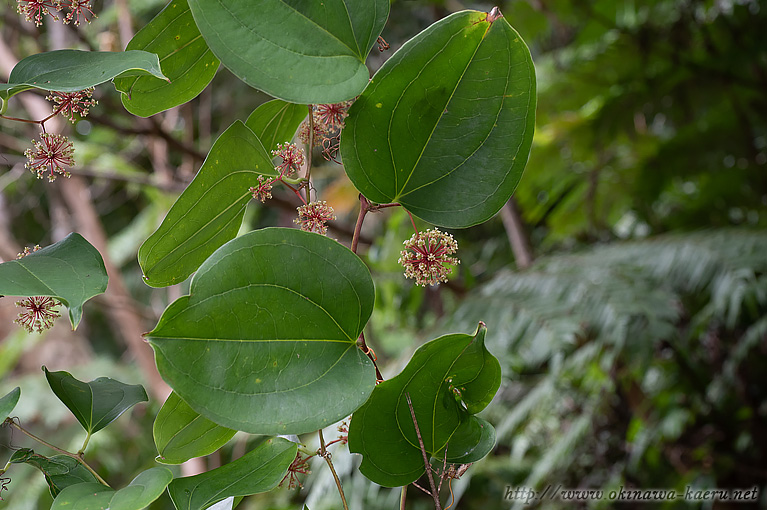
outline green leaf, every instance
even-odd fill
[[[66,405],[89,434],[97,432],[119,417],[123,412],[140,402],[148,401],[147,395],[142,385],[129,385],[104,376],[87,383],[78,380],[66,371],[49,372],[44,366],[43,368],[49,385],[58,398]]]
[[[184,281],[218,248],[235,237],[241,224],[246,205],[251,198],[250,187],[256,185],[258,175],[276,176],[274,165],[257,137],[240,121],[236,121],[215,142],[197,175],[172,207],[160,226],[141,246],[138,253],[138,259],[147,284],[156,287],[172,285]]]
[[[159,453],[158,462],[169,464],[180,464],[192,458],[204,456],[214,452],[228,442],[234,435],[236,431],[220,426],[205,418],[195,411],[176,394],[172,392],[157,415],[154,423],[153,432],[156,447]]]
[[[0,264],[0,294],[26,297],[37,296],[52,296],[69,308],[69,316],[74,330],[79,323],[82,316],[82,306],[84,302],[106,290],[108,279],[104,263],[98,251],[79,234],[71,233],[61,241],[32,253],[20,259],[13,260]]]
[[[255,109],[247,119],[246,124],[257,136],[267,151],[276,150],[277,144],[291,141],[301,123],[308,116],[308,110],[306,106],[293,103],[289,103],[276,99],[266,102]]]
[[[495,434],[491,424],[473,415],[488,405],[500,386],[501,370],[499,362],[486,349],[484,343],[486,328],[482,322],[475,335],[456,334],[443,336],[424,345],[417,350],[406,367],[399,375],[377,385],[370,398],[352,417],[349,434],[349,450],[363,455],[360,471],[373,482],[389,487],[402,486],[417,480],[426,470],[407,399],[409,394],[427,454],[441,460],[447,447],[447,462],[452,463],[466,463],[478,460],[488,454],[494,445]]]
[[[373,365],[355,344],[372,311],[374,292],[371,276],[363,262],[347,248],[324,236],[295,229],[269,228],[246,234],[224,245],[201,266],[191,283],[190,295],[179,298],[166,309],[155,329],[146,335],[155,352],[158,369],[165,380],[193,409],[214,422],[229,428],[262,434],[297,434],[316,430],[348,416],[367,399],[375,383]]]
[[[69,486],[84,483],[99,483],[95,476],[77,460],[69,456],[63,455],[56,455],[49,458],[35,453],[30,449],[24,448],[15,452],[9,461],[11,463],[26,463],[35,467],[43,473],[48,484],[51,495],[54,499],[63,489]]]
[[[141,510],[160,497],[173,478],[172,473],[165,467],[155,467],[142,472],[127,486],[117,491],[98,483],[83,483],[65,488],[54,500],[51,510]]]
[[[7,84],[0,84],[0,99],[4,101],[17,93],[34,88],[51,91],[74,92],[98,85],[117,77],[150,75],[167,81],[161,70],[157,55],[143,51],[136,50],[123,52],[94,52],[66,49],[36,54],[22,59],[12,70]]]
[[[217,502],[233,496],[244,496],[268,491],[277,486],[285,475],[297,452],[297,444],[281,438],[272,438],[244,456],[228,464],[204,473],[190,477],[176,478],[168,487],[168,491],[177,510],[202,510]]]
[[[486,13],[463,11],[440,20],[403,45],[378,71],[365,91],[350,109],[341,141],[341,153],[347,174],[357,188],[370,200],[379,203],[398,202],[418,217],[437,225],[458,228],[478,224],[492,217],[511,196],[519,181],[528,158],[533,136],[536,99],[534,67],[527,47],[515,30],[502,17],[491,23],[485,20]]]
[[[0,399],[0,423],[4,422],[8,418],[18,402],[21,392],[19,387],[16,387],[10,392],[1,398]]]
[[[244,82],[277,98],[296,103],[337,103],[357,96],[367,86],[369,75],[365,61],[382,30],[388,16],[389,0],[325,0],[321,2],[289,0],[262,0],[256,3],[249,0],[190,0],[189,4],[198,27],[212,50],[225,66]]]
[[[208,85],[215,75],[220,63],[208,47],[197,28],[186,0],[172,0],[169,4],[152,20],[139,31],[127,45],[127,50],[145,50],[158,55],[163,71],[170,81],[164,81],[152,76],[144,76],[115,79],[115,88],[123,94],[121,99],[124,106],[130,113],[143,117],[147,117],[192,100]]]

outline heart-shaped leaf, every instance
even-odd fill
[[[158,369],[165,380],[193,409],[209,419],[228,428],[262,434],[296,434],[314,431],[344,418],[367,399],[375,383],[375,376],[371,361],[356,347],[356,341],[372,312],[374,292],[371,276],[363,262],[347,248],[324,236],[294,229],[270,228],[248,233],[226,244],[205,261],[192,280],[190,295],[179,298],[166,309],[155,329],[146,335],[155,352]]]
[[[18,62],[11,72],[7,84],[0,84],[0,98],[3,112],[7,103],[7,99],[20,92],[34,88],[51,91],[74,92],[98,85],[119,76],[134,76],[151,75],[167,81],[161,70],[159,60],[156,54],[136,50],[123,52],[94,52],[66,49],[31,55]]]
[[[252,195],[249,188],[258,184],[258,175],[273,176],[277,175],[271,159],[254,133],[240,121],[236,121],[215,142],[197,175],[174,204],[158,229],[140,246],[138,258],[147,285],[156,287],[172,285],[184,281],[218,248],[235,237],[240,227],[246,206]]]
[[[267,151],[276,150],[277,144],[291,141],[301,123],[308,116],[308,110],[306,106],[275,99],[267,102],[255,109],[247,119],[246,124],[257,136]]]
[[[220,426],[205,418],[195,411],[176,394],[172,392],[158,413],[154,423],[153,432],[156,447],[159,453],[158,462],[169,464],[180,464],[192,458],[204,456],[214,452],[228,442],[234,435],[236,431]]]
[[[69,456],[63,455],[56,455],[50,458],[37,454],[31,449],[23,448],[15,452],[9,461],[11,463],[26,463],[35,467],[43,473],[48,484],[51,495],[54,499],[63,489],[69,486],[84,483],[99,483],[95,476],[77,460]]]
[[[177,510],[203,510],[215,503],[230,497],[244,496],[268,491],[277,486],[285,475],[297,452],[297,444],[281,438],[271,438],[244,456],[228,464],[204,473],[190,477],[176,478],[168,487],[168,491]]]
[[[16,387],[10,392],[1,398],[0,399],[0,423],[4,422],[8,418],[18,402],[21,392],[19,387]]]
[[[126,50],[143,50],[157,54],[164,73],[170,81],[164,81],[152,76],[142,76],[115,79],[114,83],[117,90],[123,92],[122,99],[123,104],[130,113],[143,117],[147,117],[189,101],[198,95],[208,85],[215,75],[220,63],[208,47],[197,28],[186,0],[172,0],[169,4],[152,20],[139,31],[127,45]]]
[[[127,486],[117,491],[97,483],[83,483],[65,488],[54,500],[51,510],[141,510],[160,497],[173,478],[171,471],[163,467],[155,467],[142,472]]]
[[[529,51],[520,36],[502,17],[491,21],[485,12],[463,11],[440,20],[403,45],[380,69],[350,109],[341,141],[341,153],[347,174],[357,188],[370,200],[378,203],[398,202],[414,214],[433,224],[449,227],[466,227],[486,221],[498,211],[513,193],[525,167],[532,142],[536,101],[534,68]]]
[[[420,347],[400,374],[377,385],[370,398],[352,417],[349,433],[349,451],[364,455],[360,471],[371,480],[381,485],[391,487],[406,485],[418,479],[425,471],[423,458],[407,398],[409,395],[427,455],[443,460],[446,447],[449,463],[467,463],[476,461],[488,454],[494,445],[495,435],[491,424],[473,415],[488,405],[500,386],[501,370],[499,362],[486,349],[484,343],[486,328],[482,323],[474,335],[456,334],[441,337]]]
[[[210,47],[223,64],[244,82],[277,98],[296,103],[337,103],[357,96],[367,85],[370,74],[364,62],[382,30],[388,16],[389,0],[333,0],[313,1],[276,0],[189,0],[196,24]]]
[[[0,264],[0,294],[26,297],[37,296],[48,296],[56,298],[69,308],[69,315],[73,328],[77,326],[82,316],[82,307],[85,301],[105,291],[107,286],[108,278],[104,264],[99,252],[80,235],[72,232],[64,239],[54,244],[31,253],[22,258]]]
[[[49,385],[56,395],[74,415],[89,435],[100,430],[116,419],[125,411],[140,402],[149,401],[146,392],[141,385],[129,385],[104,376],[87,383],[78,380],[66,371],[49,372],[44,366],[43,368]]]

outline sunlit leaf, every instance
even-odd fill
[[[167,464],[180,464],[192,458],[204,456],[214,452],[228,442],[234,435],[236,431],[220,426],[202,416],[191,408],[176,393],[172,392],[158,413],[154,423],[153,432],[156,447],[159,453],[158,461]]]
[[[129,385],[104,376],[87,383],[78,380],[66,371],[51,372],[43,367],[48,383],[55,394],[71,411],[86,431],[90,434],[100,430],[116,419],[125,411],[140,402],[149,401],[146,392],[141,385]]]
[[[295,229],[269,228],[248,233],[224,245],[201,266],[191,283],[190,295],[181,297],[166,309],[155,329],[146,335],[155,352],[158,369],[165,380],[193,409],[209,419],[228,428],[263,434],[297,434],[316,430],[344,418],[367,399],[376,381],[371,361],[356,347],[356,341],[372,312],[374,292],[371,276],[363,262],[347,248],[324,236]]]
[[[218,248],[235,237],[241,224],[246,205],[252,197],[249,188],[258,184],[257,179],[259,175],[276,176],[274,165],[258,138],[240,121],[236,121],[215,142],[196,177],[177,200],[158,229],[143,244],[138,251],[138,259],[147,284],[155,287],[172,285],[184,281]]]
[[[189,4],[198,27],[212,50],[225,66],[244,82],[277,98],[297,103],[337,103],[357,96],[368,84],[369,72],[364,62],[379,36],[388,16],[389,0],[326,0],[322,1],[266,0],[190,0]]]
[[[85,301],[105,291],[108,279],[104,263],[98,251],[79,234],[71,233],[63,240],[29,254],[23,258],[0,263],[0,294],[26,297],[35,296],[50,296],[56,298],[69,308],[69,317],[74,329],[78,325],[82,315],[82,307]]]
[[[256,108],[247,119],[246,124],[258,137],[267,151],[275,150],[278,143],[283,143],[291,141],[301,123],[308,116],[308,110],[306,106],[293,103],[289,103],[276,99],[265,103]]]
[[[83,483],[65,488],[54,500],[50,510],[141,510],[160,497],[173,478],[172,473],[165,467],[155,467],[142,472],[127,486],[117,491],[98,483]]]
[[[288,468],[296,456],[297,444],[281,438],[272,438],[244,456],[228,464],[204,473],[190,477],[176,478],[168,487],[168,491],[177,510],[202,510],[215,503],[234,496],[244,496],[268,491],[277,486],[285,475]]]
[[[10,415],[18,402],[21,392],[19,387],[16,387],[10,392],[1,398],[0,399],[0,423],[4,422]]]
[[[158,55],[164,73],[170,81],[161,80],[152,76],[143,76],[115,79],[115,88],[124,94],[121,98],[124,106],[131,114],[147,117],[189,101],[198,95],[214,77],[219,66],[219,61],[212,53],[205,42],[195,24],[186,0],[172,0],[158,15],[140,30],[127,45],[126,50],[145,50]]]
[[[15,452],[9,460],[10,463],[25,463],[33,466],[40,470],[44,475],[52,497],[56,497],[62,490],[69,486],[84,483],[98,483],[96,477],[76,459],[66,455],[56,455],[49,458],[35,453],[32,449],[24,448]]]
[[[360,471],[371,480],[381,485],[390,487],[406,485],[418,479],[425,471],[423,458],[407,397],[409,395],[427,455],[443,460],[447,448],[447,463],[467,463],[476,461],[488,454],[494,445],[495,435],[491,424],[473,415],[488,405],[500,386],[501,370],[499,362],[486,349],[484,343],[486,328],[481,323],[475,335],[456,334],[443,336],[420,347],[400,374],[377,385],[369,400],[353,414],[349,432],[349,450],[363,455]]]
[[[415,215],[434,224],[449,227],[467,227],[485,221],[498,212],[514,191],[525,167],[532,142],[536,102],[535,73],[529,51],[520,36],[502,17],[490,23],[483,12],[463,11],[440,20],[403,45],[380,69],[350,109],[341,141],[341,153],[347,174],[358,189],[370,200],[381,203],[398,202]]]

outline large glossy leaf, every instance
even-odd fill
[[[473,415],[487,406],[499,388],[501,380],[500,364],[486,349],[484,343],[486,328],[481,323],[475,335],[456,334],[444,336],[425,344],[416,351],[407,366],[399,375],[376,386],[370,399],[354,414],[350,425],[349,444],[350,451],[364,455],[360,471],[375,483],[390,487],[406,485],[418,479],[426,470],[407,398],[409,394],[427,454],[443,460],[446,447],[448,463],[467,463],[476,461],[488,454],[494,445],[495,434],[491,424]]]
[[[0,99],[6,101],[10,97],[20,92],[34,88],[52,91],[73,92],[96,86],[119,76],[132,76],[151,75],[161,79],[168,80],[162,73],[157,55],[145,51],[107,52],[94,52],[66,49],[36,54],[22,59],[12,70],[7,84],[0,84]]]
[[[84,302],[106,290],[108,279],[104,263],[98,251],[79,234],[71,233],[63,240],[34,252],[20,259],[13,260],[0,264],[0,294],[18,296],[53,296],[69,308],[69,315],[73,328],[77,326],[82,316],[82,307]]]
[[[341,142],[341,152],[346,172],[357,188],[373,202],[398,202],[414,214],[431,223],[448,227],[466,227],[485,221],[497,212],[510,197],[520,179],[528,158],[533,135],[536,100],[535,75],[530,53],[522,39],[503,17],[489,23],[484,12],[462,11],[437,22],[401,47],[378,71],[365,91],[350,108]]]
[[[83,483],[65,488],[54,500],[50,510],[141,510],[160,497],[173,478],[171,471],[163,467],[155,467],[142,472],[127,486],[117,491],[97,483]]]
[[[166,286],[184,281],[218,248],[235,236],[239,230],[247,203],[251,198],[250,187],[256,185],[258,175],[276,176],[274,165],[260,142],[253,132],[240,121],[236,121],[215,142],[196,177],[177,200],[160,226],[141,246],[138,253],[138,258],[146,283],[151,286]]]
[[[214,452],[228,442],[234,435],[236,431],[220,426],[197,413],[176,394],[172,392],[157,415],[153,428],[155,444],[159,453],[157,461],[167,464],[180,464],[192,458],[203,456]]]
[[[306,106],[275,99],[267,102],[255,109],[247,119],[246,124],[258,137],[267,151],[275,150],[278,143],[283,143],[291,141],[301,123],[308,116],[308,110]]]
[[[58,398],[67,406],[87,432],[91,434],[103,428],[116,419],[125,411],[139,402],[149,401],[146,392],[141,385],[129,385],[104,376],[87,383],[78,380],[66,371],[51,372],[43,367],[49,385]]]
[[[277,486],[285,475],[297,452],[297,444],[284,439],[275,437],[268,440],[244,456],[228,464],[204,473],[190,477],[176,478],[168,487],[168,491],[177,510],[202,510],[215,503],[230,497],[244,496],[268,491]]]
[[[8,461],[12,463],[26,463],[35,467],[43,473],[48,484],[51,496],[55,498],[62,490],[69,486],[84,483],[99,483],[95,476],[79,462],[70,456],[62,455],[56,455],[50,458],[37,454],[32,449],[24,448],[15,452]]]
[[[0,423],[4,422],[10,415],[18,402],[21,392],[19,387],[16,387],[10,392],[1,398],[0,399]]]
[[[344,246],[324,236],[294,229],[269,228],[246,234],[228,243],[206,260],[192,280],[190,295],[181,297],[166,309],[155,329],[146,335],[155,352],[158,369],[165,380],[196,411],[213,421],[229,428],[263,434],[295,434],[313,431],[344,418],[367,399],[375,383],[375,375],[370,361],[356,346],[356,340],[370,316],[374,300],[374,289],[369,270],[358,257]]]
[[[164,81],[151,76],[143,76],[115,79],[115,88],[123,93],[122,102],[126,109],[135,115],[147,117],[189,101],[198,95],[212,80],[219,66],[219,61],[209,49],[197,28],[186,0],[172,0],[159,14],[139,31],[127,45],[127,50],[145,50],[158,55],[164,73],[170,81]]]
[[[189,0],[196,24],[210,47],[223,64],[248,85],[266,92],[274,97],[297,103],[337,103],[357,96],[368,84],[369,72],[364,62],[385,24],[389,9],[389,0],[326,0],[320,1],[292,0]]]

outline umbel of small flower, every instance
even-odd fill
[[[55,13],[67,8],[68,12],[63,21],[66,24],[72,22],[76,25],[81,24],[81,19],[89,23],[88,16],[95,17],[95,15],[90,4],[90,0],[17,0],[17,9],[19,13],[24,15],[27,21],[34,22],[37,27],[42,25],[44,16],[49,15],[56,21],[60,18]]]
[[[313,147],[322,147],[322,153],[326,160],[335,160],[334,155],[338,149],[340,138],[340,133],[344,126],[344,121],[348,114],[348,110],[353,102],[352,99],[341,103],[329,104],[317,104],[312,107],[313,143]],[[298,133],[299,139],[305,144],[310,144],[309,122],[305,120],[300,127]]]
[[[32,141],[34,149],[30,148],[25,151],[25,155],[29,161],[24,165],[40,179],[47,177],[50,182],[54,181],[59,174],[69,178],[70,174],[66,168],[74,165],[74,159],[72,155],[74,151],[74,147],[65,136],[58,134],[42,133],[40,136],[40,141]]]
[[[272,155],[282,158],[283,162],[274,168],[282,175],[289,177],[293,176],[301,167],[304,162],[304,154],[303,149],[298,148],[297,144],[286,142],[287,143],[277,145],[277,150],[271,150]]]
[[[274,178],[268,178],[260,174],[257,179],[258,181],[258,186],[250,187],[249,190],[252,194],[253,198],[260,200],[263,204],[267,199],[272,199],[271,189],[272,191],[272,185],[275,180]]]
[[[39,334],[45,329],[51,328],[55,319],[60,317],[60,313],[55,309],[60,303],[56,300],[50,297],[44,296],[33,296],[14,303],[19,307],[24,308],[13,322],[20,325],[30,333],[36,330]],[[32,248],[26,247],[23,252],[17,254],[17,260],[25,257],[31,253],[39,250],[41,246],[37,245]]]
[[[300,225],[301,230],[318,233],[324,235],[328,232],[326,222],[336,219],[333,208],[324,201],[315,201],[297,208],[299,218],[293,221]]]
[[[421,286],[436,285],[442,282],[447,282],[447,276],[453,267],[461,262],[457,259],[450,256],[457,251],[458,245],[452,235],[442,232],[437,229],[430,229],[426,231],[413,234],[409,240],[404,241],[405,249],[401,253],[398,262],[405,267],[405,277],[415,279],[416,284]]]
[[[69,119],[73,124],[75,120],[75,113],[79,114],[81,117],[85,117],[89,112],[89,108],[98,104],[96,100],[92,99],[94,88],[88,88],[84,90],[75,92],[52,92],[46,99],[55,103],[54,112],[58,112]]]

